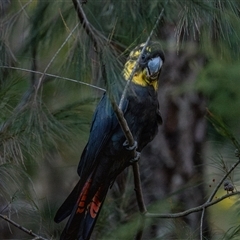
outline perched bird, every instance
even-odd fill
[[[93,118],[88,142],[82,154],[78,168],[79,181],[68,197],[57,212],[54,220],[58,223],[70,215],[69,219],[61,235],[61,239],[89,239],[109,188],[111,187],[118,174],[132,163],[132,153],[126,143],[126,139],[113,110],[108,95],[104,94],[97,107]],[[141,56],[139,64],[132,79],[122,106],[122,111],[134,138],[137,144],[136,149],[139,152],[154,138],[158,130],[158,124],[162,123],[162,119],[159,110],[159,105],[157,97],[158,82],[164,59],[164,55],[159,49],[155,49],[157,44],[150,43]],[[130,54],[125,64],[123,72],[123,78],[127,81],[145,44],[141,44],[134,49]],[[114,94],[117,101],[120,99],[122,92],[119,91]]]

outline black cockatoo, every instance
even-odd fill
[[[126,145],[126,139],[113,110],[108,96],[105,92],[97,107],[92,122],[89,139],[81,157],[78,168],[79,181],[68,197],[59,209],[54,219],[58,223],[70,215],[69,219],[61,235],[61,239],[89,239],[109,188],[112,185],[118,174],[131,164],[132,160],[132,153]],[[134,138],[137,143],[137,151],[140,152],[155,136],[158,130],[158,126],[162,121],[160,113],[157,93],[159,77],[164,60],[164,55],[159,49],[155,49],[156,44],[151,43],[146,48],[141,57],[137,68],[130,84],[122,106],[122,111]],[[122,76],[127,81],[145,44],[141,44],[134,49],[130,54],[125,64]],[[122,92],[119,91],[114,94],[117,101],[120,99]]]

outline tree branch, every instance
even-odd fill
[[[240,157],[237,162],[234,164],[233,165],[226,173],[219,182],[212,193],[208,199],[208,200],[207,202],[213,201],[212,200],[220,187],[221,187],[224,181],[233,170],[238,166],[240,162]]]
[[[123,47],[121,44],[117,43],[111,39],[110,40],[107,38],[100,32],[89,22],[85,13],[82,7],[82,4],[87,2],[85,2],[81,3],[80,0],[72,0],[73,4],[78,15],[79,20],[86,32],[93,42],[96,51],[103,49],[105,43],[109,44],[110,42],[110,46],[120,48],[118,49],[123,49]]]
[[[33,230],[29,230],[22,226],[10,219],[5,215],[0,214],[0,218],[1,218],[6,221],[8,222],[22,231],[33,237],[36,237],[33,239],[46,240],[48,239],[42,237],[38,235],[33,232],[31,231]]]
[[[222,201],[227,198],[228,198],[232,196],[239,195],[240,193],[240,191],[236,191],[225,195],[221,197],[216,199],[216,200],[209,202],[208,201],[201,205],[197,207],[189,209],[185,211],[177,213],[169,214],[162,214],[146,213],[144,216],[148,218],[177,218],[186,216],[192,213],[202,211],[202,210],[218,203]]]
[[[152,36],[155,30],[158,25],[158,24],[162,17],[164,10],[164,8],[163,7],[157,19],[153,28],[148,37],[136,62],[133,69],[132,70],[130,75],[128,79],[123,92],[119,103],[119,108],[122,109],[123,102],[127,92],[130,83],[131,83],[133,76],[135,73],[139,64],[141,57],[149,43]],[[168,2],[168,0],[167,0],[165,6]]]
[[[97,89],[102,91],[105,92],[106,90],[100,87],[84,82],[69,78],[60,76],[54,74],[44,73],[39,71],[35,71],[23,68],[14,67],[8,66],[0,66],[0,68],[6,68],[11,69],[18,70],[26,72],[38,74],[42,75],[44,74],[45,76],[61,79],[69,81],[76,83],[77,83],[88,86],[89,87]]]
[[[229,169],[218,183],[209,197],[206,203],[206,204],[211,203],[214,197],[219,189],[222,185],[224,181],[235,168],[239,165],[240,161],[240,156],[238,160],[230,169]],[[202,210],[201,220],[200,225],[200,239],[202,240],[203,238],[203,223],[205,212],[205,208],[206,208],[205,206]],[[236,193],[238,193],[237,191]]]
[[[21,7],[19,11],[18,11],[9,18],[5,19],[2,23],[3,25],[10,24],[8,23],[15,19],[19,16],[21,12],[25,11],[25,8],[34,0],[30,0],[22,6]]]
[[[79,20],[86,32],[88,36],[92,39],[94,46],[96,49],[97,50],[101,50],[104,46],[105,43],[109,44],[115,49],[119,49],[123,50],[124,48],[120,43],[116,43],[118,42],[112,40],[112,37],[110,40],[107,38],[100,32],[89,22],[85,13],[82,7],[83,3],[85,3],[88,1],[72,0],[73,4],[78,15]]]
[[[36,96],[38,92],[38,91],[42,85],[42,83],[47,71],[57,56],[64,46],[68,41],[74,32],[77,28],[79,24],[77,24],[69,34],[65,40],[54,55],[51,59],[50,61],[44,70],[43,74],[41,76],[38,81],[38,83],[35,90],[35,98]]]
[[[141,181],[140,176],[139,165],[134,163],[132,166],[133,170],[134,178],[135,191],[137,199],[139,209],[140,213],[144,214],[148,212],[147,211],[143,198],[143,194],[142,192]]]
[[[96,38],[96,34],[92,27],[92,26],[89,22],[82,8],[82,5],[79,0],[72,0],[74,6],[77,12],[79,20],[86,32],[90,37],[93,40],[95,48],[98,49],[98,42]]]

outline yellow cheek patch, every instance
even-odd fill
[[[126,62],[124,68],[123,74],[125,79],[128,80],[133,69],[135,65],[135,62],[130,60]]]
[[[132,79],[132,82],[139,85],[143,86],[152,85],[156,91],[158,87],[158,85],[157,81],[149,81],[147,78],[147,74],[146,69],[142,71],[139,69],[137,69]],[[128,60],[125,64],[124,68],[123,75],[126,81],[127,80],[128,80],[131,74],[136,62],[132,60]]]
[[[145,43],[143,43],[137,47],[130,53],[127,61],[124,66],[123,75],[126,81],[127,80],[128,80],[131,74],[133,69],[135,66],[137,60],[140,55]],[[149,85],[153,86],[156,91],[158,87],[158,83],[157,80],[155,80],[153,81],[148,78],[147,70],[138,68],[139,69],[136,69],[135,73],[132,79],[132,82],[139,85],[143,86],[147,86]],[[148,46],[145,51],[146,53],[150,53],[151,52],[151,48]]]

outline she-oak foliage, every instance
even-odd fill
[[[211,109],[215,111],[238,131],[238,110],[239,96],[235,90],[240,88],[237,80],[239,48],[239,1],[230,0],[222,1],[173,0],[169,1],[117,1],[111,0],[87,1],[83,8],[90,25],[95,29],[99,48],[98,49],[81,24],[71,32],[80,21],[71,1],[4,1],[0,2],[0,173],[0,213],[6,215],[43,236],[48,237],[57,236],[57,226],[52,223],[56,203],[63,199],[50,182],[61,181],[74,174],[76,164],[87,139],[91,117],[102,91],[81,84],[81,82],[89,83],[104,88],[111,89],[111,83],[120,72],[125,58],[133,47],[146,40],[160,12],[164,6],[164,15],[153,37],[161,43],[164,50],[169,51],[169,37],[173,36],[172,48],[181,50],[188,46],[188,40],[199,44],[198,52],[207,59],[203,72],[195,86],[209,97]],[[10,232],[5,222],[1,222],[1,232],[7,237],[27,237],[21,231],[11,228]],[[46,72],[79,81],[79,83],[57,79],[45,75],[39,87],[39,80],[42,75],[33,71],[43,72],[58,51]],[[104,61],[107,79],[101,79],[102,60]],[[106,228],[101,229],[101,222],[98,233],[107,235]],[[234,108],[228,108],[229,105],[234,104]],[[66,165],[74,166],[65,169]],[[69,34],[73,35],[66,41]],[[220,70],[221,76],[216,75]]]

